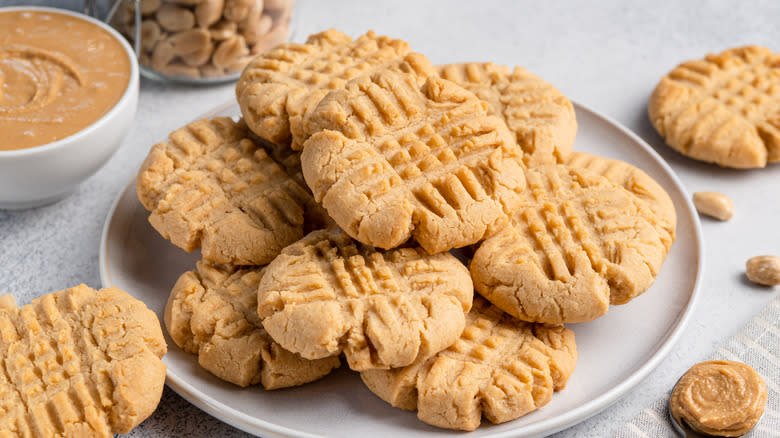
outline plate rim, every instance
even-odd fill
[[[584,404],[565,413],[524,427],[521,431],[529,437],[552,434],[584,421],[607,408],[624,396],[650,374],[668,355],[680,339],[692,316],[695,305],[698,300],[704,272],[704,259],[705,255],[701,225],[690,196],[676,173],[654,148],[635,133],[612,118],[583,104],[572,101],[576,113],[584,112],[612,126],[635,142],[659,164],[683,195],[685,211],[690,218],[694,231],[693,236],[697,255],[696,268],[697,272],[689,299],[676,323],[666,338],[649,359],[635,371],[612,388]],[[165,384],[190,403],[217,419],[251,434],[264,433],[279,437],[316,438],[324,436],[287,428],[241,412],[205,394],[167,368]],[[113,201],[107,213],[101,233],[99,257],[99,270],[101,283],[104,288],[112,286],[107,266],[107,255],[108,233],[117,208],[127,192],[135,187],[136,178],[134,176],[123,188]],[[212,116],[238,104],[230,100],[194,119],[197,120]],[[490,438],[509,438],[517,435],[519,429],[486,434]]]

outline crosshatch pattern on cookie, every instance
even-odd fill
[[[252,141],[263,147],[272,159],[281,166],[284,170],[299,186],[307,191],[310,196],[304,197],[304,234],[319,229],[329,228],[335,226],[335,224],[321,204],[315,201],[311,195],[311,190],[307,186],[302,172],[300,159],[301,153],[291,149],[289,144],[276,144],[259,137],[255,134],[250,132],[249,135]]]
[[[311,35],[305,44],[286,43],[255,58],[243,72],[236,88],[236,94],[243,114],[251,130],[260,136],[278,144],[290,144],[293,149],[300,150],[306,138],[306,132],[301,128],[304,118],[330,90],[343,88],[347,81],[358,76],[385,69],[395,69],[418,73],[422,79],[435,72],[425,56],[413,53],[405,41],[378,35],[371,31],[354,40],[339,31],[331,29],[322,33]]]
[[[612,182],[624,188],[645,202],[647,206],[658,221],[656,227],[668,252],[676,236],[676,211],[672,201],[667,192],[652,178],[640,169],[623,161],[606,158],[582,152],[572,152],[564,163],[571,167],[582,168],[605,177]]]
[[[482,243],[471,262],[471,270],[476,290],[505,311],[523,320],[558,324],[593,320],[607,312],[609,304],[622,304],[645,291],[653,282],[668,252],[657,227],[658,220],[634,195],[603,177],[585,170],[559,165],[550,165],[528,170],[526,174],[528,185],[524,202],[513,219],[512,225]]]
[[[307,142],[301,158],[304,176],[316,199],[322,203],[336,223],[349,234],[361,242],[384,248],[393,248],[413,236],[428,252],[435,253],[477,242],[493,227],[505,220],[504,211],[512,211],[524,186],[521,157],[522,152],[501,119],[487,115],[486,105],[471,93],[451,82],[432,76],[420,87],[412,76],[393,72],[383,72],[351,81],[345,90],[334,91],[321,102],[308,121],[309,127],[314,134]]]
[[[427,357],[450,345],[462,331],[473,294],[473,287],[466,267],[448,253],[429,255],[417,248],[403,248],[382,252],[358,244],[341,232],[315,231],[300,241],[286,248],[268,267],[258,289],[258,312],[269,335],[286,349],[312,359],[337,355],[343,351],[351,368],[355,370],[404,366],[421,357]]]
[[[394,406],[408,410],[417,410],[419,419],[431,425],[450,429],[475,430],[480,424],[482,416],[494,423],[501,423],[515,419],[543,406],[551,400],[553,392],[564,388],[576,365],[577,351],[573,332],[561,326],[548,326],[518,321],[480,297],[475,297],[473,307],[467,316],[467,325],[459,339],[449,348],[426,360],[418,361],[407,367],[388,370],[370,370],[361,373],[361,377],[371,391]]]
[[[489,113],[503,118],[525,152],[524,161],[531,166],[560,162],[571,152],[577,131],[577,123],[573,105],[563,94],[549,83],[523,68],[517,67],[511,70],[505,66],[488,63],[464,63],[438,66],[439,75],[460,85],[476,94],[481,99],[489,104]]]
[[[182,274],[172,289],[165,312],[165,324],[174,342],[185,351],[198,355],[198,362],[204,368],[221,379],[243,387],[259,383],[268,390],[301,385],[321,378],[341,364],[337,356],[316,360],[307,360],[285,350],[267,334],[257,313],[257,292],[264,268],[258,267],[242,268],[199,261],[196,270]]]
[[[243,121],[235,122],[228,118],[212,118],[194,122],[172,133],[168,141],[154,146],[139,172],[137,183],[138,198],[151,213],[149,221],[159,233],[184,250],[191,251],[201,247],[203,258],[211,261],[244,265],[261,265],[269,262],[287,245],[302,237],[306,228],[324,221],[313,216],[318,210],[309,192],[298,184],[260,147],[248,138],[248,131]]]
[[[740,168],[763,167],[768,162],[780,161],[780,56],[766,48],[751,46],[727,50],[717,55],[710,54],[704,59],[682,63],[661,80],[650,99],[648,110],[651,121],[670,146],[682,153],[696,159],[716,163],[722,166]]]
[[[165,366],[160,360],[167,350],[157,316],[142,303],[116,288],[97,291],[81,285],[76,287],[42,296],[28,305],[18,308],[10,295],[0,296],[0,386],[0,435],[12,437],[51,436],[77,437],[90,436],[111,438],[116,433],[127,433],[151,414],[159,402],[165,381]]]

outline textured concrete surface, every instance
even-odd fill
[[[700,299],[683,339],[663,363],[631,393],[592,418],[553,436],[557,438],[606,436],[668,390],[682,372],[740,329],[777,291],[753,286],[743,277],[745,259],[762,253],[780,254],[780,234],[776,218],[780,216],[780,164],[756,171],[726,170],[694,162],[668,149],[647,120],[646,101],[659,78],[679,62],[747,43],[765,45],[780,52],[780,1],[734,1],[627,1],[575,2],[487,1],[471,2],[402,0],[389,2],[298,0],[293,39],[301,41],[309,34],[332,26],[355,36],[369,29],[408,40],[414,49],[426,54],[435,63],[491,60],[498,63],[524,66],[559,87],[569,97],[616,119],[650,143],[673,167],[689,191],[714,190],[729,194],[737,205],[735,217],[725,224],[703,218],[706,274]],[[109,163],[68,198],[53,205],[25,211],[0,211],[0,292],[11,292],[20,303],[27,303],[35,296],[81,283],[99,288],[98,258],[100,233],[111,203],[130,180],[150,147],[172,130],[233,97],[233,84],[207,87],[183,86],[157,83],[144,79],[134,128]],[[159,410],[129,436],[136,437],[235,437],[247,435],[208,416],[167,389]]]

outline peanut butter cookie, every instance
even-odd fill
[[[582,168],[603,176],[612,182],[624,188],[645,202],[657,220],[657,228],[667,250],[669,250],[676,237],[676,211],[672,201],[668,194],[655,180],[640,169],[623,161],[606,158],[582,152],[572,152],[564,162],[572,167]]]
[[[369,32],[354,40],[339,31],[331,30],[309,36],[305,44],[286,43],[260,55],[251,62],[243,72],[236,87],[236,94],[243,115],[252,131],[261,137],[278,144],[290,144],[293,149],[300,150],[309,133],[303,129],[303,122],[306,116],[330,90],[343,88],[346,82],[355,77],[383,70],[397,70],[415,73],[421,81],[435,72],[429,61],[423,56],[412,52],[406,42]]]
[[[667,254],[658,219],[638,197],[603,177],[587,170],[563,165],[547,165],[527,170],[526,175],[528,186],[524,194],[524,201],[512,219],[512,225],[484,241],[476,252],[470,266],[476,290],[500,308],[521,320],[556,324],[590,321],[606,313],[610,304],[623,304],[645,291],[653,282]]]
[[[401,248],[385,252],[357,244],[341,231],[315,231],[287,248],[268,266],[258,288],[258,313],[271,337],[284,348],[309,359],[329,357],[344,352],[350,368],[357,370],[405,366],[419,359],[428,357],[449,346],[458,338],[465,324],[465,315],[471,306],[473,289],[467,268],[448,253],[429,255],[420,249]]]
[[[161,360],[167,349],[157,316],[142,303],[119,289],[110,288],[97,291],[82,285],[35,298],[31,304],[19,308],[11,295],[0,296],[0,411],[0,435],[11,437],[113,437],[116,433],[125,434],[151,415],[159,403],[164,385],[166,368]]]
[[[198,361],[201,366],[221,379],[243,387],[258,383],[268,390],[300,385],[322,378],[339,365],[339,358],[333,357],[310,361],[283,349],[266,333],[257,314],[257,290],[264,268],[256,267],[240,268],[200,261],[196,270],[184,273],[173,287],[165,311],[165,324],[174,342],[184,350],[198,355]]]
[[[396,247],[412,236],[427,252],[436,253],[472,244],[480,240],[493,228],[506,221],[505,211],[513,211],[525,184],[522,171],[522,153],[502,119],[487,114],[487,105],[470,92],[452,82],[433,76],[419,87],[415,75],[386,71],[352,80],[341,90],[333,91],[321,101],[308,120],[308,129],[315,134],[307,140],[301,159],[304,176],[316,199],[343,230],[360,242],[386,249]]]
[[[764,167],[766,163],[780,161],[780,56],[764,47],[748,46],[726,50],[719,54],[709,54],[704,59],[684,62],[662,78],[651,96],[648,106],[648,111],[651,122],[670,147],[694,159],[734,168],[749,168]]]
[[[464,63],[438,66],[438,71],[441,77],[452,81],[475,93],[478,97],[489,104],[489,114],[502,117],[524,151],[526,164],[532,166],[551,163],[562,162],[572,150],[577,130],[577,124],[573,105],[563,94],[549,83],[523,68],[517,67],[511,70],[505,66],[488,63]]]
[[[194,122],[170,134],[168,142],[159,143],[153,147],[138,173],[136,188],[139,200],[151,213],[149,221],[159,233],[187,252],[201,247],[203,258],[215,262],[242,265],[260,265],[268,263],[287,245],[301,238],[305,232],[327,222],[326,216],[313,200],[310,193],[285,172],[257,143],[248,138],[249,132],[242,121],[235,122],[228,118],[213,118]]]
[[[574,332],[562,326],[551,326],[522,322],[513,318],[480,297],[475,297],[473,307],[467,316],[467,324],[461,336],[452,346],[428,359],[418,361],[406,367],[387,370],[372,370],[361,372],[361,378],[370,390],[393,406],[408,410],[418,410],[418,419],[438,427],[471,431],[478,427],[483,416],[493,423],[501,423],[515,419],[543,406],[551,400],[552,393],[564,388],[576,365],[577,355]]]

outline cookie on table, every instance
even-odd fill
[[[428,252],[435,253],[472,244],[480,240],[491,230],[506,222],[505,211],[513,211],[525,184],[522,171],[522,153],[502,119],[488,115],[487,105],[470,92],[452,82],[431,75],[421,87],[414,75],[388,71],[351,80],[344,89],[333,91],[322,100],[307,121],[307,129],[314,133],[305,144],[301,159],[304,176],[316,199],[343,230],[360,242],[386,249],[396,247],[412,237]]]
[[[371,391],[393,406],[408,410],[418,410],[418,419],[438,427],[471,431],[480,425],[482,416],[496,424],[513,420],[545,405],[551,400],[553,392],[564,389],[576,365],[577,353],[574,332],[562,326],[552,326],[523,322],[510,316],[476,295],[473,306],[467,317],[467,324],[461,336],[452,346],[430,358],[418,361],[406,367],[387,370],[369,370],[361,373],[361,378]]]
[[[780,55],[764,47],[747,46],[727,50],[719,54],[709,54],[703,59],[684,62],[661,79],[648,102],[648,111],[651,122],[669,146],[681,153],[695,159],[733,168],[751,168],[764,167],[766,163],[780,161]]]
[[[97,291],[83,285],[35,298],[31,304],[19,308],[11,295],[0,296],[0,426],[0,435],[27,437],[107,437],[127,433],[150,415],[159,403],[164,385],[166,368],[161,360],[167,349],[157,316],[141,302],[119,289],[110,288]]]
[[[572,150],[577,130],[577,124],[573,105],[558,89],[520,66],[510,70],[508,67],[491,63],[463,63],[436,66],[440,76],[456,83],[473,92],[481,99],[489,104],[489,113],[503,118],[511,131],[515,134],[518,144],[524,149],[526,165],[535,165],[562,162]]]
[[[457,339],[464,327],[466,314],[471,307],[473,288],[467,268],[449,253],[429,255],[419,248],[400,248],[389,251],[380,251],[358,244],[341,231],[315,231],[287,248],[268,266],[258,288],[258,313],[271,337],[284,348],[309,359],[324,358],[344,353],[351,369],[358,370],[406,366],[418,359],[428,357],[449,346]]]
[[[182,249],[190,252],[201,247],[203,259],[221,263],[243,265],[262,265],[268,263],[287,245],[301,238],[305,232],[327,222],[323,210],[318,207],[308,191],[297,182],[256,143],[249,138],[249,132],[243,121],[235,122],[229,118],[217,117],[193,122],[171,133],[167,142],[158,143],[152,149],[139,171],[136,185],[138,198],[150,214],[149,221],[160,234]]]
[[[236,95],[243,115],[252,131],[261,137],[278,144],[290,144],[294,150],[301,150],[307,134],[303,127],[304,118],[330,90],[343,88],[347,81],[358,76],[384,70],[406,71],[418,75],[421,81],[435,72],[429,61],[422,55],[413,53],[405,41],[378,35],[371,31],[354,40],[341,32],[331,29],[308,37],[306,44],[286,43],[258,56],[244,69],[236,87]]]
[[[484,241],[477,250],[470,264],[475,290],[508,313],[524,321],[558,324],[590,321],[605,314],[610,304],[624,304],[651,286],[668,252],[658,217],[636,196],[604,177],[584,169],[560,165],[547,165],[527,170],[523,205],[517,209],[510,226]]]
[[[198,262],[196,270],[186,272],[180,276],[172,290],[165,311],[165,324],[174,342],[185,351],[196,354],[200,365],[219,378],[242,387],[260,383],[268,390],[300,385],[320,379],[341,365],[337,356],[316,360],[307,360],[282,348],[272,340],[264,329],[257,313],[257,289],[265,268],[257,267],[242,268],[215,264],[203,260]]]
[[[606,158],[587,153],[575,151],[571,153],[565,161],[568,166],[582,168],[603,176],[614,183],[621,186],[644,201],[653,214],[658,219],[657,228],[668,252],[676,236],[676,212],[673,203],[668,194],[655,180],[640,169],[625,162],[618,160]]]

